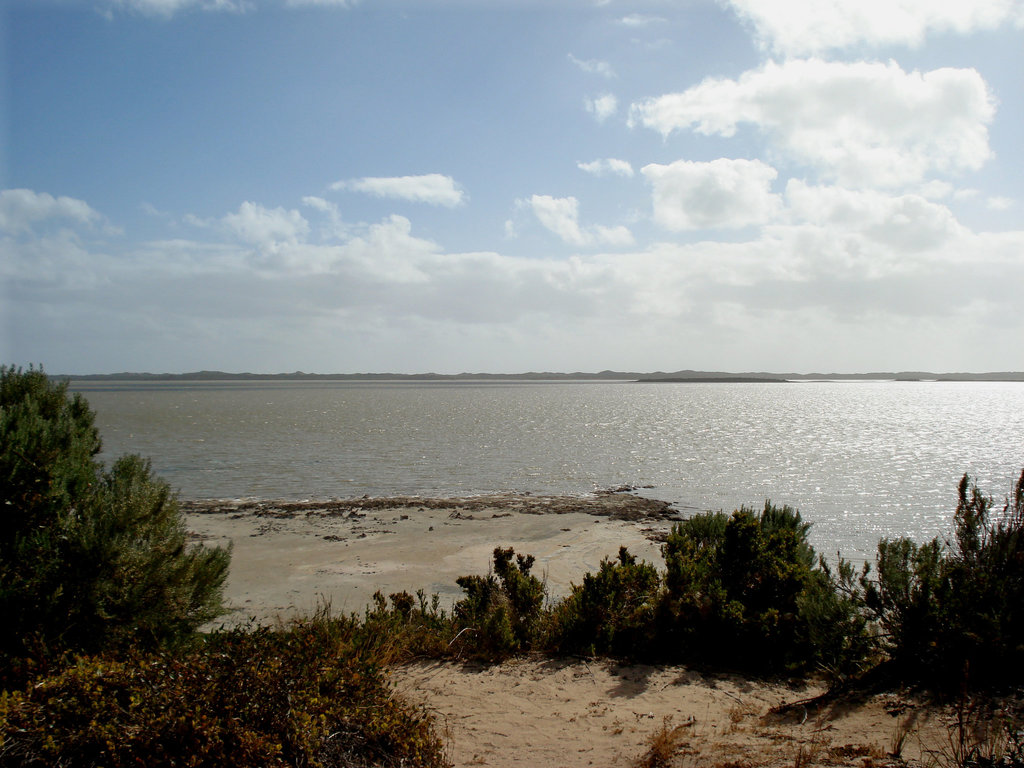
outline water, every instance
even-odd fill
[[[811,538],[818,550],[859,559],[872,556],[879,537],[905,535],[921,540],[947,533],[960,476],[968,471],[986,492],[1002,500],[1024,465],[1024,383],[822,382],[779,384],[641,384],[630,382],[389,383],[351,382],[233,382],[156,384],[76,383],[96,411],[106,460],[129,451],[152,457],[154,469],[186,498],[320,498],[402,494],[455,495],[500,491],[573,494],[622,485],[654,486],[641,492],[696,510],[731,510],[742,504],[761,506],[766,499],[798,508],[814,525]]]

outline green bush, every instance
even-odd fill
[[[395,661],[405,661],[418,656],[440,658],[448,655],[450,644],[455,634],[453,619],[447,612],[439,608],[440,598],[436,593],[428,602],[425,591],[420,588],[414,596],[404,591],[391,594],[387,598],[379,591],[373,595],[373,605],[368,607],[363,618],[364,636],[368,642],[376,642],[382,656]]]
[[[530,573],[534,562],[533,555],[516,555],[513,548],[499,548],[493,551],[494,572],[486,576],[472,575],[459,577],[456,582],[466,593],[466,597],[455,604],[453,611],[460,640],[459,649],[467,649],[470,653],[487,658],[498,659],[533,648],[540,635],[543,615],[544,584]]]
[[[819,559],[818,567],[798,600],[798,613],[801,618],[800,645],[813,649],[809,663],[816,666],[835,684],[863,672],[877,660],[877,639],[870,630],[863,592],[852,564],[839,556],[835,573],[823,558]]]
[[[241,768],[356,766],[446,766],[442,742],[433,734],[430,716],[395,697],[382,671],[384,659],[355,620],[319,617],[284,628],[240,629],[214,633],[204,642],[173,652],[127,652],[116,658],[105,656],[88,657],[24,690],[0,697],[0,766],[46,765],[79,766],[237,766]]]
[[[650,652],[653,639],[655,614],[661,591],[661,576],[653,565],[638,560],[621,546],[617,561],[602,560],[597,574],[585,574],[582,584],[573,586],[570,594],[554,607],[552,622],[552,646],[562,653],[607,654],[623,657],[642,657]]]
[[[666,656],[738,667],[759,672],[800,671],[817,667],[848,668],[855,664],[865,648],[863,622],[859,620],[855,597],[845,595],[829,570],[817,558],[806,537],[809,527],[795,510],[766,503],[760,515],[745,506],[728,516],[721,512],[698,515],[674,526],[665,544],[666,592],[659,610],[659,637]],[[833,623],[838,616],[845,620],[840,626]],[[849,568],[843,564],[841,573],[849,575]]]
[[[1024,681],[1024,472],[1000,515],[992,515],[993,500],[983,495],[966,474],[959,484],[952,541],[943,543],[937,538],[921,546],[905,538],[879,542],[876,577],[871,579],[867,570],[862,579],[867,604],[883,632],[883,640],[895,667],[906,676],[940,687],[961,686],[965,681],[977,686],[1014,685]]]
[[[69,651],[94,652],[112,646],[141,643],[150,646],[179,639],[221,612],[221,594],[230,559],[227,549],[186,546],[186,532],[177,501],[166,483],[153,476],[149,463],[136,456],[123,456],[107,471],[95,457],[101,447],[92,412],[81,395],[68,396],[66,384],[53,384],[41,370],[0,367],[0,612],[5,618],[0,634],[0,677],[18,676],[33,664]]]
[[[395,633],[431,623],[432,645],[419,633],[419,648],[441,655],[468,655],[495,660],[528,650],[592,655],[605,654],[635,659],[698,663],[762,673],[824,671],[838,679],[858,671],[872,649],[860,586],[850,564],[840,559],[835,574],[806,541],[809,526],[794,509],[766,504],[761,514],[745,507],[730,516],[720,512],[698,515],[674,526],[663,548],[666,564],[665,574],[621,548],[617,560],[604,559],[596,573],[587,573],[565,598],[545,609],[543,584],[529,573],[534,559],[500,547],[494,551],[494,572],[486,576],[463,576],[457,580],[467,596],[455,605],[447,628],[442,616],[415,609],[412,599],[393,601],[391,610],[380,595],[374,621],[387,622]]]

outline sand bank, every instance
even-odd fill
[[[182,502],[191,536],[208,544],[233,544],[232,562],[225,595],[230,613],[222,620],[231,625],[254,619],[263,623],[310,613],[327,601],[335,613],[361,612],[378,589],[385,594],[421,589],[441,596],[444,608],[463,595],[454,580],[461,575],[487,573],[495,546],[510,547],[536,557],[535,574],[545,580],[553,598],[566,593],[572,582],[580,582],[585,573],[597,570],[602,558],[615,556],[620,546],[649,561],[661,564],[659,540],[677,516],[669,504],[615,491],[580,497],[542,496],[504,494],[442,499],[407,497],[295,502],[275,502],[246,500]]]

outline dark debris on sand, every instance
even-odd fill
[[[450,510],[463,516],[477,512],[499,510],[503,513],[542,514],[582,513],[619,520],[632,521],[679,520],[678,511],[668,502],[641,497],[627,492],[634,489],[625,487],[583,496],[538,495],[506,493],[447,498],[428,498],[412,496],[366,497],[351,499],[287,501],[253,500],[182,500],[181,507],[184,512],[199,514],[249,514],[262,517],[292,518],[300,516],[336,516],[357,517],[371,510],[406,509],[411,508],[441,510]]]

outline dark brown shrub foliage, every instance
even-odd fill
[[[384,677],[376,651],[367,649],[355,620],[318,618],[286,628],[237,630],[214,633],[206,641],[176,653],[130,653],[117,658],[83,657],[70,667],[0,701],[0,766],[173,766],[304,767],[361,766],[446,766],[442,744],[432,731],[429,716],[395,698]]]

